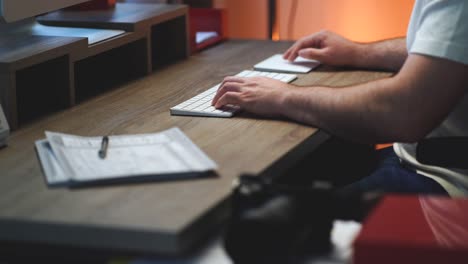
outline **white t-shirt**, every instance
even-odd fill
[[[442,58],[468,65],[468,0],[416,0],[407,33],[407,48],[409,53],[420,54]],[[416,144],[410,144],[396,143],[394,147],[395,152],[406,165],[415,169],[419,173],[432,178],[441,184],[448,192],[452,196],[468,196],[468,170],[461,170],[424,165],[416,161],[415,156]],[[461,101],[443,122],[427,136],[429,137],[444,136],[468,136],[468,92]],[[439,87],[442,89],[448,89],[451,87]]]

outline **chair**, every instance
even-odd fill
[[[436,138],[429,138],[421,140],[417,145],[416,154],[416,159],[423,164],[443,167],[463,169],[468,169],[468,155],[466,155],[466,151],[468,148],[468,137],[438,137]]]

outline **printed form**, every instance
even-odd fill
[[[102,137],[84,137],[46,131],[46,140],[36,141],[36,146],[48,183],[59,183],[64,180],[68,181],[81,182],[136,176],[164,175],[181,173],[200,172],[215,170],[218,166],[188,138],[179,128],[172,128],[162,132],[153,134],[121,135],[109,136],[107,151],[105,158],[101,158],[98,154],[101,147]]]

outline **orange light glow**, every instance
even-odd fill
[[[274,31],[272,35],[272,40],[275,41],[279,41],[280,39],[279,32],[278,31]]]
[[[277,1],[277,24],[273,36],[275,40],[294,40],[324,29],[334,31],[346,37],[356,41],[370,41],[401,36],[405,36],[414,0],[326,0],[291,0],[289,1]],[[267,0],[215,0],[227,10],[229,22],[229,38],[249,38],[264,39],[269,38],[267,23]],[[295,12],[291,12],[291,7],[296,4]]]
[[[272,36],[272,40],[275,41],[279,41],[280,39],[279,23],[276,21],[273,26]]]
[[[325,1],[321,0],[295,0],[297,7],[295,16],[291,18],[292,1],[278,1],[278,5],[281,32],[281,36],[289,36],[290,39],[296,39],[324,29],[334,31],[348,38],[358,41],[372,41],[406,35],[406,31],[414,1],[410,0],[329,0]],[[292,32],[287,32],[289,28]],[[292,24],[288,25],[291,20]]]

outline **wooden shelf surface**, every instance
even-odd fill
[[[2,36],[0,39],[0,72],[4,72],[21,68],[32,65],[39,62],[54,58],[61,55],[75,52],[81,50],[88,49],[87,41],[85,38],[65,37],[39,36],[24,34],[8,34]]]
[[[99,28],[110,29],[118,29],[128,31],[136,31],[143,28],[169,20],[176,17],[181,16],[187,13],[188,7],[184,5],[154,4],[144,3],[117,3],[115,8],[104,10],[76,11],[64,10],[50,13],[46,15],[38,17],[38,21],[44,25]]]

